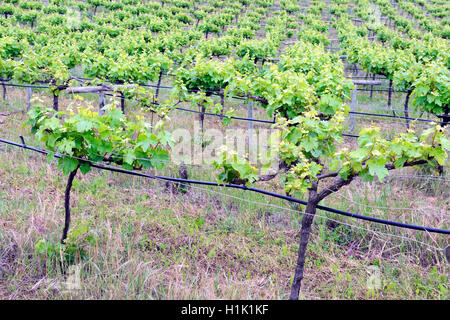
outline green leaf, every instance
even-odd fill
[[[443,135],[440,139],[440,143],[441,143],[443,149],[450,151],[450,141],[444,136]]]
[[[68,157],[59,158],[62,160],[62,170],[65,175],[69,175],[70,172],[74,171],[77,167],[79,163],[77,159],[69,157]]]
[[[56,118],[49,118],[51,119],[46,119],[44,122],[43,128],[51,130],[54,130],[60,127],[60,121]]]
[[[61,153],[65,154],[72,155],[72,151],[75,147],[76,145],[74,141],[72,140],[66,139],[62,139],[58,144],[58,149]]]
[[[399,168],[403,167],[405,163],[407,160],[407,158],[406,157],[402,157],[394,161],[394,164],[395,168]]]
[[[143,134],[138,137],[138,141],[137,146],[141,146],[142,150],[145,152],[152,146],[156,145],[158,141],[158,137],[155,134],[151,133],[148,135]]]
[[[127,149],[124,156],[124,163],[128,164],[132,166],[134,161],[136,158],[134,151],[135,150]]]
[[[91,170],[91,166],[89,162],[82,162],[80,165],[80,172],[81,170],[82,174],[86,174],[87,173]]]
[[[165,164],[169,159],[169,155],[168,151],[160,148],[160,149],[155,150],[155,151],[152,156],[150,161],[155,168],[159,170],[163,169],[163,168]]]
[[[351,171],[351,169],[347,166],[343,166],[345,167],[342,167],[338,174],[342,179],[347,180],[350,175]]]
[[[448,156],[447,152],[440,147],[435,147],[429,151],[429,155],[435,158],[439,165],[444,165],[445,161],[446,160]]]
[[[368,161],[369,174],[370,173],[373,177],[376,174],[379,179],[380,182],[384,181],[383,180],[389,173],[388,169],[386,168],[384,164],[376,164],[372,162]]]
[[[93,122],[89,120],[85,119],[81,119],[80,121],[76,123],[76,128],[78,132],[85,132],[91,130],[93,127]]]
[[[48,163],[51,163],[53,161],[55,153],[53,151],[49,151],[46,157]]]

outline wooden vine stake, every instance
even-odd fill
[[[28,111],[31,107],[32,90],[30,86],[27,86],[26,89],[26,93],[27,105],[27,109]]]
[[[248,146],[249,154],[251,154],[251,152],[253,145],[253,125],[253,121],[248,121]],[[249,119],[253,119],[253,100],[249,100],[248,105],[248,117]]]
[[[120,92],[120,97],[121,109],[124,114],[125,114],[125,98],[123,92]]]
[[[105,95],[104,91],[100,91],[99,94],[99,115],[104,115],[105,111],[103,110],[103,106],[104,108],[106,102]]]
[[[355,84],[355,86],[353,90],[352,89],[351,107],[351,111],[355,111],[356,110],[357,100],[357,84]],[[350,132],[353,132],[355,128],[355,119],[354,114],[350,114],[350,129],[349,127]]]
[[[370,100],[374,99],[373,98],[373,87],[374,89],[373,85],[371,85],[370,96]],[[372,75],[372,80],[375,81],[375,74]]]

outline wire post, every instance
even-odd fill
[[[329,22],[328,35],[329,39],[331,39],[331,31],[332,23],[331,21]],[[332,55],[333,53],[333,43],[334,42],[330,41],[330,49]]]
[[[121,109],[123,113],[124,115],[125,113],[125,97],[123,93],[124,92],[120,92],[120,97]]]
[[[355,117],[353,112],[355,111],[357,103],[357,84],[353,85],[355,86],[353,90],[352,91],[351,107],[350,120],[350,127],[349,129],[351,133],[354,132],[355,126]]]
[[[31,107],[32,90],[30,86],[27,86],[26,89],[26,93],[27,105],[27,109],[28,111]]]
[[[104,112],[103,108],[105,105],[105,95],[104,91],[100,91],[99,94],[99,114],[100,116],[104,115],[105,111]]]
[[[370,100],[374,99],[373,98],[373,90],[374,86],[372,85],[371,84],[370,93]],[[375,76],[376,77],[375,73],[373,73],[372,78],[372,80],[375,80]]]
[[[253,144],[252,138],[253,136],[253,121],[249,120],[251,121],[248,121],[248,143],[249,155]],[[249,100],[248,105],[248,117],[249,119],[253,119],[253,100]]]

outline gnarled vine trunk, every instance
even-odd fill
[[[412,90],[408,90],[407,93],[405,100],[404,108],[404,112],[406,120],[406,126],[408,130],[410,128],[409,119],[409,113],[408,109],[409,99],[412,92]]]
[[[53,109],[56,111],[58,111],[59,107],[59,96],[55,93],[53,93]]]
[[[450,114],[449,116],[450,110],[450,106],[448,105],[444,107],[444,115],[443,115],[439,118],[442,118],[442,125],[443,127],[447,126],[450,122]]]
[[[201,131],[201,132],[203,136],[204,130],[204,123],[206,108],[206,102],[207,101],[203,100],[200,102],[201,106],[201,112],[199,115],[199,119]],[[206,95],[206,97],[210,97],[212,94],[212,92],[207,92]]]
[[[125,114],[125,98],[123,93],[121,93],[120,96],[121,109],[124,114]]]
[[[7,89],[6,85],[4,81],[2,81],[3,93],[3,100],[6,100],[7,94]]]
[[[302,224],[300,234],[300,240],[299,245],[297,262],[291,289],[290,300],[298,300],[301,284],[303,277],[307,246],[312,225],[316,211],[316,207],[318,203],[317,190],[317,183],[313,182],[312,186],[309,190],[308,204],[307,205],[302,220]]]
[[[70,193],[73,183],[73,181],[77,173],[79,166],[77,166],[77,168],[71,172],[70,172],[65,192],[65,204],[64,202],[65,210],[65,222],[62,236],[61,240],[61,244],[64,244],[67,237],[68,232],[70,225],[71,220],[70,203]]]
[[[225,114],[224,113],[224,109],[225,105],[223,104],[225,104],[224,99],[224,89],[222,88],[220,88],[220,95],[221,107],[222,107],[221,111],[221,115]]]
[[[389,80],[388,98],[388,109],[391,109],[392,99],[392,90],[393,80]],[[395,112],[396,111],[392,110],[393,111],[393,115],[396,116]]]
[[[162,79],[163,72],[164,71],[160,70],[157,86],[155,95],[156,103],[158,103],[158,99],[159,95],[160,87]]]
[[[370,100],[374,99],[373,98],[373,85],[371,85],[370,96]],[[376,76],[375,73],[372,75],[372,80],[374,81]]]

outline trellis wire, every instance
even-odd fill
[[[450,180],[442,177],[431,175],[407,175],[391,174],[387,178],[389,179],[393,178],[402,179],[414,179],[433,180],[437,180],[441,181],[450,182]],[[191,164],[183,163],[183,165],[195,168],[204,170],[210,172],[213,168],[213,166],[207,163],[203,164]],[[175,166],[181,165],[181,163],[177,163],[169,160],[165,160],[161,159],[160,162],[164,162],[170,165],[171,164]],[[7,132],[9,137],[13,137],[17,136],[17,132],[8,129]],[[119,153],[111,152],[111,154],[118,158],[122,159],[125,157]],[[152,159],[146,158],[136,157],[137,160],[149,161]],[[346,134],[344,133],[343,135],[357,138],[359,135]],[[20,120],[10,119],[8,120],[13,120],[21,124]],[[5,127],[0,127],[0,131],[1,130],[5,131]],[[33,138],[32,134],[27,136],[27,138]],[[37,148],[40,146],[32,146]],[[96,154],[97,156],[101,156],[100,154]]]
[[[435,123],[441,124],[445,124],[445,122],[428,119],[420,118],[407,117],[394,115],[369,113],[354,111],[350,111],[349,114],[362,115],[381,117],[392,118],[417,121]],[[212,116],[223,118],[227,118],[227,116],[218,114],[204,112],[198,111],[177,107],[175,109],[183,111]],[[267,120],[253,119],[242,117],[236,117],[230,116],[231,119],[239,120],[244,121],[249,121],[274,124],[274,121]],[[20,87],[27,87],[31,85],[27,85],[7,84]],[[240,99],[247,100],[247,98],[236,97]],[[159,105],[155,101],[152,105]],[[37,86],[40,88],[46,86]],[[104,94],[110,96],[112,94]],[[230,97],[234,99],[235,97]],[[49,86],[45,87],[48,88]]]
[[[187,187],[199,190],[203,192],[218,194],[224,197],[237,200],[242,201],[256,205],[268,207],[275,209],[292,212],[299,214],[310,214],[300,210],[296,210],[289,208],[283,207],[268,203],[264,203],[230,195],[226,193],[218,191],[208,189],[193,185],[187,182],[165,181],[170,183],[179,185],[183,185]],[[369,232],[375,234],[382,234],[388,236],[399,238],[407,241],[411,241],[435,250],[438,251],[442,251],[442,249],[427,243],[423,242],[419,240],[400,235],[398,235],[381,231],[366,228],[352,224],[341,221],[336,220],[326,216],[315,213],[315,217],[316,217],[330,221],[332,221],[338,224],[344,225]]]
[[[307,202],[302,200],[268,191],[242,185],[230,184],[219,184],[216,182],[192,180],[161,176],[136,172],[114,167],[106,167],[101,165],[95,164],[88,160],[80,158],[74,157],[81,161],[89,162],[92,167],[109,171],[127,174],[130,175],[176,182],[183,182],[191,184],[206,185],[210,186],[231,188],[254,192],[270,196],[303,205],[307,205]],[[440,229],[414,225],[365,216],[327,207],[321,205],[317,205],[316,208],[320,210],[324,210],[333,213],[354,218],[373,222],[383,224],[404,228],[428,232],[446,234],[450,234],[450,230]],[[0,139],[0,142],[12,145],[44,154],[48,154],[47,151],[27,146],[22,138],[22,145],[8,140]],[[62,157],[63,155],[54,154],[55,157]]]

